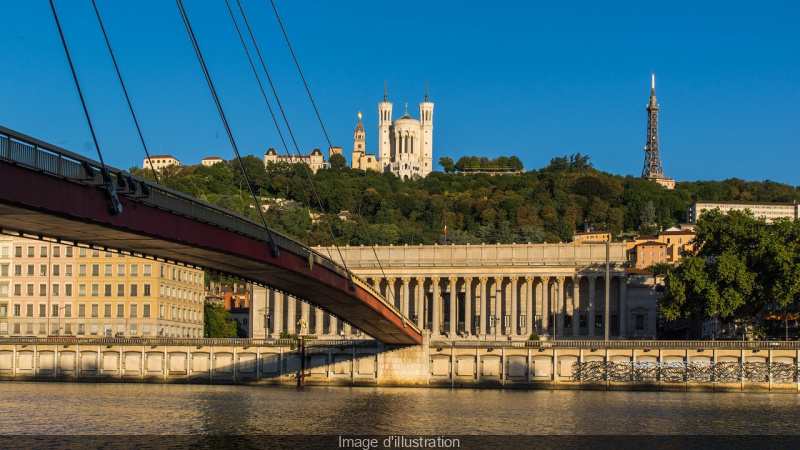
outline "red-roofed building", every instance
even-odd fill
[[[152,163],[154,169],[158,171],[168,166],[172,165],[176,165],[180,166],[180,161],[170,155],[152,155],[149,159]],[[143,158],[143,169],[150,169],[150,163],[148,162],[148,158]]]
[[[203,158],[200,163],[204,166],[211,166],[217,163],[220,163],[225,161],[220,157],[206,157],[208,158]]]

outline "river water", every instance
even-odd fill
[[[0,387],[0,433],[10,435],[324,435],[420,435],[433,436],[474,435],[626,435],[649,434],[676,435],[753,435],[798,434],[797,418],[800,411],[800,395],[755,393],[705,393],[457,389],[422,388],[320,387],[235,386],[160,384],[126,384],[1,382]]]

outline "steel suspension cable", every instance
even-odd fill
[[[265,63],[263,56],[257,43],[240,0],[236,0],[246,27],[253,43],[263,69],[266,75],[277,104],[285,123],[298,156],[300,156],[300,152],[299,147],[275,87]],[[336,242],[335,234],[333,232],[330,220],[325,213],[324,208],[310,174],[308,166],[304,164],[304,169],[309,180],[313,195],[319,206],[324,220],[332,239],[334,245],[339,253],[340,259],[350,279],[351,285],[351,289],[355,287],[352,277],[351,271],[347,268],[346,262]]]
[[[116,189],[106,167],[96,135],[80,85],[70,54],[56,10],[53,0],[49,1],[51,8],[71,71],[81,102],[82,106],[90,131],[95,146],[98,154],[101,165],[101,173],[109,194],[110,207],[112,214],[116,215],[122,213],[122,206],[117,197],[116,193]]]
[[[151,170],[153,173],[155,182],[159,184],[158,176],[151,159],[149,151],[144,139],[140,126],[135,113],[127,90],[119,68],[107,34],[99,12],[95,0],[91,0],[102,32],[110,54],[123,91],[137,130],[139,136],[148,160]]]
[[[281,30],[291,54],[312,105],[330,149],[332,146],[331,141],[327,132],[305,78],[284,26],[283,25],[274,2],[274,0],[270,0],[270,2]],[[386,274],[371,238],[368,227],[364,225],[366,235],[382,274],[386,278]],[[358,205],[343,174],[342,168],[339,166],[339,172],[345,182],[345,187],[358,214],[361,215],[358,209]],[[395,300],[394,291],[392,287],[387,285],[387,289],[393,301]],[[341,252],[337,245],[336,247],[341,257]]]
[[[236,30],[248,59],[250,65],[270,114],[284,148],[285,153],[291,157],[291,154],[286,143],[286,141],[279,125],[273,109],[264,89],[263,84],[253,61],[249,50],[246,44],[230,4],[229,0],[225,0],[227,7]],[[301,189],[307,205],[311,206],[311,201],[305,189]]]
[[[272,257],[278,257],[279,253],[271,232],[267,224],[255,193],[244,166],[234,138],[211,78],[185,10],[182,0],[176,0],[177,5],[186,28],[196,55],[200,64],[219,114],[227,134],[235,153],[247,185],[266,231],[267,236],[271,249]]]

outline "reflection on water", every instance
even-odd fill
[[[279,434],[351,434],[355,435],[396,434],[450,435],[459,434],[537,434],[560,435],[617,434],[796,434],[795,419],[800,406],[800,396],[791,394],[733,393],[709,393],[479,390],[463,389],[313,387],[302,390],[287,387],[179,385],[173,384],[108,384],[3,382],[0,400],[0,430],[5,434]]]

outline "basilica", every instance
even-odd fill
[[[428,101],[427,84],[426,87],[425,100],[419,104],[420,120],[412,118],[408,113],[407,104],[404,115],[393,121],[392,116],[392,110],[393,104],[387,100],[387,94],[385,89],[383,102],[379,102],[378,151],[377,155],[366,153],[365,134],[360,111],[358,115],[359,120],[354,133],[354,144],[351,162],[352,167],[364,170],[369,169],[392,173],[405,180],[409,179],[415,176],[423,177],[431,172],[433,163],[432,151],[433,125],[432,119],[434,103]]]

